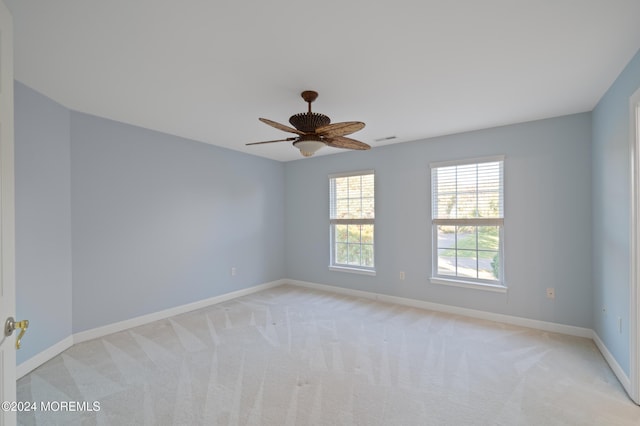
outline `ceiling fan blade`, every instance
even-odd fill
[[[324,140],[327,146],[331,147],[347,149],[360,150],[368,150],[371,148],[368,144],[349,138],[341,136],[337,136],[333,137],[324,137]]]
[[[293,133],[300,135],[305,135],[305,133],[300,131],[296,129],[276,122],[268,119],[263,118],[259,118],[260,121],[275,128],[286,132]]]
[[[244,144],[247,146],[252,145],[265,144],[277,142],[288,141],[293,141],[299,138],[295,137],[290,137],[290,138],[275,140],[266,141],[260,142],[250,143]]]
[[[360,130],[365,127],[365,123],[361,122],[354,121],[352,122],[345,122],[335,123],[320,127],[316,129],[316,134],[323,136],[331,137],[338,136],[342,136],[350,134]]]

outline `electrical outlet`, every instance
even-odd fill
[[[402,271],[400,273],[400,280],[405,280],[405,273],[406,272]]]
[[[619,333],[622,333],[622,318],[620,317],[618,317],[618,327]]]
[[[547,288],[546,291],[546,297],[549,299],[555,299],[555,289],[553,288]]]
[[[231,276],[236,276],[237,272],[237,271],[236,267],[232,267],[231,270]]]

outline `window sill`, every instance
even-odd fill
[[[342,272],[352,273],[365,275],[374,276],[376,275],[376,270],[362,269],[350,267],[336,266],[329,266],[329,270],[333,271]]]
[[[467,281],[456,279],[450,279],[439,277],[431,277],[430,280],[431,284],[445,285],[479,290],[495,292],[503,293],[507,293],[507,287],[501,284],[494,284],[475,282]]]

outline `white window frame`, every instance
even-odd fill
[[[330,208],[329,217],[330,239],[330,258],[329,269],[333,271],[347,272],[375,276],[376,274],[375,266],[376,262],[375,257],[375,247],[376,243],[375,230],[375,212],[374,218],[352,219],[342,219],[332,218],[331,205],[332,207],[334,191],[331,186],[334,179],[338,178],[360,176],[374,174],[374,204],[376,196],[375,170],[363,170],[358,171],[332,174],[328,175],[330,188]],[[350,225],[348,224],[365,225],[372,225],[374,229],[373,244],[373,267],[337,263],[335,250],[336,246],[335,233],[335,225]]]
[[[503,218],[439,219],[434,218],[433,205],[431,214],[432,232],[432,274],[429,281],[433,284],[448,285],[459,287],[476,289],[504,293],[507,291],[504,269],[505,260],[504,249],[504,170],[505,156],[492,156],[479,158],[451,161],[431,163],[430,168],[431,171],[430,176],[433,180],[433,170],[438,168],[486,163],[493,162],[502,162],[501,179],[503,202]],[[438,274],[438,235],[437,226],[447,224],[453,226],[499,226],[499,263],[498,280],[490,280],[475,278]],[[434,183],[431,181],[432,201],[434,197],[433,191]]]

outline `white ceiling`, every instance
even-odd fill
[[[261,116],[287,125],[289,115],[307,110],[299,92],[310,88],[321,93],[312,109],[330,116],[333,122],[355,120],[366,122],[367,128],[351,136],[375,147],[385,144],[374,139],[396,136],[395,143],[591,110],[640,47],[640,0],[328,0],[320,1],[298,0],[5,0],[14,15],[16,79],[72,109],[281,161],[300,159],[300,153],[286,142],[248,147],[244,143],[291,136],[257,121]],[[340,152],[326,147],[316,155]]]

